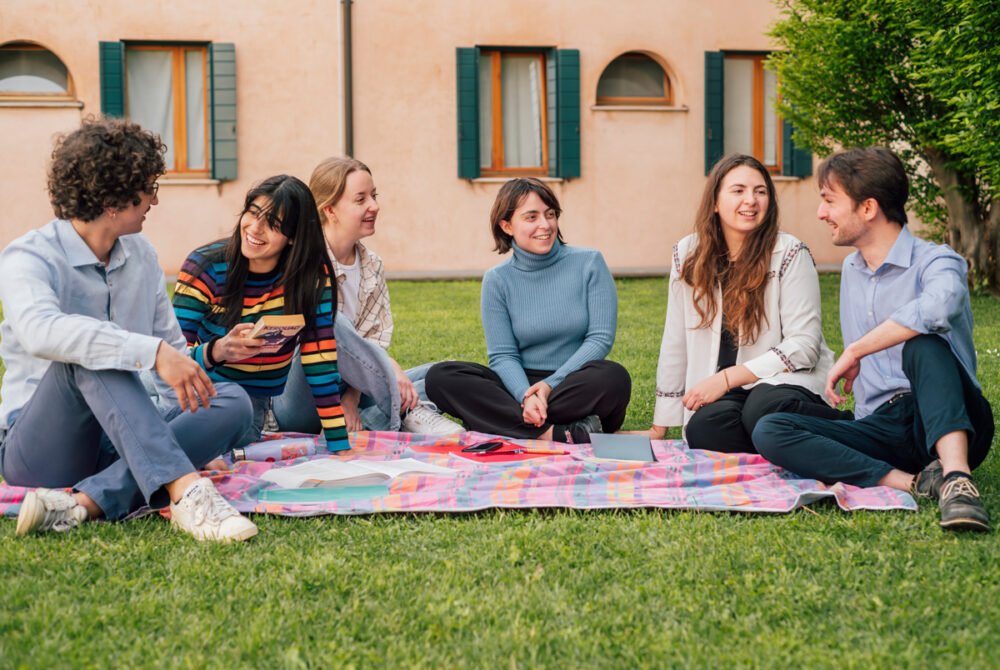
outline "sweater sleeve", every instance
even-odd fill
[[[686,310],[684,285],[680,275],[679,247],[675,245],[668,291],[668,301],[665,324],[661,342],[656,377],[655,402],[653,424],[660,426],[683,426],[683,405],[681,401],[685,391],[687,364],[686,325],[685,318]]]
[[[552,374],[544,380],[554,390],[568,375],[590,361],[603,359],[610,353],[615,339],[617,322],[617,293],[613,278],[601,253],[595,250],[590,259],[584,274],[587,287],[588,328],[583,341],[574,353]]]
[[[490,369],[497,373],[509,393],[520,403],[530,385],[524,370],[516,336],[514,334],[504,290],[495,270],[491,270],[484,275],[481,291],[481,315]]]
[[[304,372],[313,394],[329,452],[350,449],[344,415],[340,400],[339,391],[340,376],[338,371],[336,345],[333,328],[335,313],[330,278],[327,274],[323,298],[317,308],[315,330],[305,334],[301,341],[300,353]]]
[[[188,345],[188,351],[192,358],[206,370],[210,369],[204,358],[204,348],[207,343],[200,340],[199,333],[203,326],[207,325],[207,318],[211,311],[211,306],[215,298],[218,278],[213,276],[205,256],[199,249],[191,253],[183,264],[179,273],[172,303],[182,334]]]
[[[780,327],[782,340],[761,355],[743,363],[753,374],[762,379],[781,373],[812,369],[819,360],[822,339],[821,300],[818,277],[813,259],[805,244],[799,242],[785,252],[777,277],[771,277],[769,281],[779,281],[779,315],[768,315],[770,328]]]

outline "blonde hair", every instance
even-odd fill
[[[357,170],[363,170],[371,174],[371,170],[361,161],[348,157],[330,157],[320,162],[312,173],[308,186],[315,199],[321,223],[325,225],[327,221],[327,217],[323,209],[339,201],[344,192],[348,175]]]

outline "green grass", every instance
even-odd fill
[[[13,521],[0,522],[0,667],[78,666],[83,667],[590,667],[993,667],[1000,648],[1000,534],[963,536],[939,531],[935,504],[921,503],[920,512],[841,512],[831,503],[776,516],[650,511],[500,511],[452,516],[431,514],[309,519],[256,518],[262,532],[252,543],[228,547],[200,545],[171,531],[159,517],[118,524],[91,524],[70,535],[15,539]],[[396,330],[392,352],[404,366],[441,358],[484,359],[476,282],[391,284]],[[666,298],[666,280],[621,280],[619,334],[612,355],[632,372],[635,388],[626,428],[646,428],[651,418],[655,368]],[[978,296],[973,300],[981,381],[993,406],[1000,406],[1000,303]],[[836,308],[837,276],[822,276],[826,337],[835,351],[841,348]],[[1000,523],[1000,478],[992,456],[976,476],[994,519]]]

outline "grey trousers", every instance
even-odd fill
[[[194,470],[230,449],[251,423],[252,410],[248,395],[236,384],[216,383],[217,394],[209,409],[201,408],[195,413],[185,412],[174,406],[161,415],[136,373],[116,370],[89,370],[74,364],[52,363],[31,399],[21,410],[0,444],[0,472],[7,483],[20,486],[71,487],[90,496],[110,520],[122,518],[146,503],[157,509],[170,503],[164,485]]]

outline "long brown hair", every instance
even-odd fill
[[[741,345],[753,343],[768,322],[764,309],[764,296],[772,254],[778,235],[778,205],[772,180],[766,168],[754,157],[741,154],[729,154],[718,161],[709,174],[695,221],[696,246],[686,259],[681,270],[681,279],[692,287],[694,306],[701,320],[696,328],[709,327],[715,318],[719,307],[714,298],[713,291],[716,286],[721,285],[723,310],[727,327],[737,337]],[[742,165],[752,168],[763,176],[767,188],[768,206],[761,224],[748,235],[735,262],[730,264],[728,247],[723,234],[718,214],[715,210],[722,181],[731,170]]]

